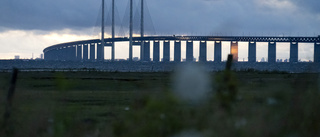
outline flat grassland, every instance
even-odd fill
[[[11,116],[5,126],[3,115],[5,110],[6,96],[9,87],[10,73],[0,73],[0,119],[1,129],[0,136],[58,136],[93,137],[97,136],[137,137],[158,137],[202,136],[280,136],[293,137],[320,136],[320,92],[318,78],[318,74],[300,74],[253,72],[234,72],[227,75],[223,72],[209,73],[211,80],[210,94],[208,94],[208,99],[199,103],[193,103],[181,101],[173,93],[172,73],[114,73],[93,71],[89,72],[53,72],[19,72],[14,98],[12,104]]]

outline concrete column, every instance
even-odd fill
[[[155,62],[159,62],[160,60],[160,48],[159,41],[154,41],[153,52],[153,61]]]
[[[174,46],[174,61],[177,62],[181,62],[181,41],[175,41]]]
[[[256,42],[249,42],[249,56],[248,54],[249,58],[248,56],[248,62],[256,62]]]
[[[231,51],[230,52],[233,56],[233,60],[234,62],[238,62],[238,42],[236,41],[231,41],[231,45],[230,49]]]
[[[207,41],[200,41],[200,46],[199,57],[199,61],[202,62],[206,62],[207,60]]]
[[[140,44],[140,61],[145,61],[144,56],[144,40],[142,40]]]
[[[170,60],[170,42],[168,41],[164,41],[163,46],[163,61],[165,62],[169,62]]]
[[[86,61],[88,60],[88,44],[84,44],[83,47],[83,60]]]
[[[59,59],[60,60],[67,60],[67,47],[60,49],[60,55],[62,56],[58,57]]]
[[[68,52],[70,51],[68,46],[66,46],[66,49],[65,47],[63,54],[64,52],[64,60],[71,60],[69,59],[71,54]]]
[[[57,51],[58,54],[59,52],[59,57],[54,57],[55,60],[65,60],[66,59],[64,53],[65,55],[65,49],[63,48],[60,49],[60,47]]]
[[[77,60],[80,61],[82,60],[82,45],[77,45]]]
[[[145,41],[144,43],[144,47],[143,45],[144,49],[143,52],[145,53],[143,53],[144,57],[144,59],[143,57],[144,61],[150,61],[150,41]]]
[[[68,47],[67,46],[65,47],[59,50],[61,50],[61,60],[68,60],[67,57],[68,52],[67,49]]]
[[[76,58],[76,47],[73,45],[69,46],[68,45],[66,49],[65,50],[66,60],[70,61],[74,61]]]
[[[51,51],[48,51],[43,53],[44,55],[44,60],[51,60],[50,57],[49,52]]]
[[[58,50],[54,49],[46,52],[44,52],[44,59],[47,60],[55,60],[54,55],[55,51],[56,53],[57,51]]]
[[[56,60],[66,60],[66,54],[65,56],[66,52],[66,50],[64,48],[60,49],[60,48],[56,51],[55,52],[53,55],[53,59]]]
[[[97,60],[100,61],[101,61],[102,55],[101,56],[102,51],[101,53],[102,47],[101,43],[98,43],[97,46]]]
[[[271,63],[275,63],[276,61],[276,42],[269,42],[268,47],[268,62]]]
[[[214,62],[221,62],[221,60],[222,58],[221,59],[222,53],[222,49],[221,45],[222,45],[221,41],[215,41],[214,50]]]
[[[70,48],[71,52],[70,50],[71,54],[71,60],[75,61],[76,59],[77,61],[77,55],[76,57],[77,53],[76,48],[77,45],[74,45]]]
[[[57,59],[60,60],[66,60],[66,48],[62,48],[58,50],[58,54],[59,52]]]
[[[96,54],[95,49],[95,44],[94,43],[90,45],[90,61],[95,61],[95,52]]]
[[[132,61],[133,59],[133,45],[132,38],[130,38],[129,45],[129,61]]]
[[[290,60],[289,58],[290,62],[298,62],[298,42],[290,42]]]
[[[314,43],[314,62],[319,63],[320,61],[320,43],[316,43],[318,42]]]
[[[193,60],[193,41],[187,41],[186,50],[186,61],[188,62],[192,62]]]
[[[46,52],[44,52],[44,59],[47,60],[55,60],[54,57],[54,53],[58,50],[54,49]]]
[[[111,51],[112,49],[111,56],[111,61],[114,61],[115,57],[115,42],[112,42],[112,46],[111,49],[112,47]],[[132,61],[132,57],[131,55],[131,59]],[[131,48],[131,50],[132,50],[132,49]]]
[[[56,49],[52,51],[50,57],[52,60],[59,60],[59,59],[61,56],[61,51],[57,49]],[[60,55],[60,56],[59,57],[59,55]]]
[[[62,47],[62,49],[58,48],[60,49],[57,49],[55,54],[54,55],[54,60],[65,60],[65,58],[63,58],[64,54],[63,56],[64,52]]]
[[[52,50],[50,54],[48,55],[50,55],[50,59],[53,60],[58,60],[58,56],[56,56],[60,53],[59,50],[55,50],[57,49],[53,50]]]

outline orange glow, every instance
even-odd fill
[[[233,59],[236,63],[238,60],[238,42],[233,43],[235,42],[231,42],[231,48],[230,46],[231,52],[231,54],[233,55]]]

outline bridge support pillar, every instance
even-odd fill
[[[57,51],[57,54],[55,54],[54,59],[55,60],[65,60],[65,58],[62,58],[66,56],[64,55],[65,51],[64,48],[60,48],[62,49],[57,49],[56,53]]]
[[[234,62],[238,62],[238,42],[236,41],[231,41],[231,45],[230,49],[231,51],[230,52],[233,56],[233,60]]]
[[[221,44],[222,46],[221,41],[215,41],[214,50],[214,62],[221,62],[222,49]]]
[[[248,54],[249,58],[248,56],[248,62],[252,62],[250,63],[256,62],[256,42],[249,42],[249,56]]]
[[[115,42],[112,42],[112,46],[111,49],[112,47],[111,51],[112,49],[111,54],[111,61],[114,61],[115,59]],[[132,57],[131,55],[131,59],[132,61]],[[131,50],[132,50],[132,49],[131,48]],[[130,60],[130,59],[129,58],[129,60]]]
[[[62,59],[65,60],[69,60],[68,51],[68,46],[67,46],[61,50],[63,51],[62,54],[63,52],[62,56]]]
[[[181,62],[181,41],[175,41],[174,46],[174,61],[177,62]]]
[[[199,58],[199,62],[206,62],[207,60],[207,41],[200,41],[200,45]]]
[[[164,41],[163,44],[163,61],[165,62],[169,62],[170,60],[170,42],[168,41]]]
[[[60,50],[59,48],[57,52],[58,52],[57,56],[58,55],[56,58],[56,60],[66,60],[66,48],[60,48]]]
[[[129,61],[133,61],[133,43],[132,40],[129,41]],[[130,38],[131,39],[131,38]]]
[[[73,45],[71,49],[73,50],[71,50],[72,54],[72,60],[76,61],[77,59],[77,49],[76,51],[77,45],[74,45],[74,47]]]
[[[61,53],[62,52],[58,49],[54,49],[49,51],[45,53],[44,54],[44,59],[47,60],[57,60],[57,54]]]
[[[62,49],[59,49],[56,51],[57,53],[54,58],[56,60],[65,60],[66,58],[66,54],[65,56],[66,52],[65,54],[65,48],[60,48]]]
[[[145,41],[144,44],[143,49],[144,47],[143,52],[143,61],[150,61],[150,41]]]
[[[160,60],[160,45],[159,41],[154,41],[153,52],[153,61],[155,62],[159,62]]]
[[[320,43],[315,42],[314,45],[314,62],[319,63],[320,61]]]
[[[298,62],[298,42],[290,42],[290,60],[289,58],[290,62]]]
[[[97,60],[100,61],[101,61],[102,55],[101,53],[103,52],[101,52],[102,48],[102,44],[100,43],[98,43],[97,46]]]
[[[60,55],[56,58],[59,60],[66,60],[66,54],[65,56],[66,52],[66,49],[65,48],[61,48],[56,52],[60,53],[57,55]]]
[[[56,52],[59,51],[57,49],[53,49],[53,50],[48,51],[44,53],[44,59],[47,60],[58,60],[54,57],[57,57],[55,55],[60,52]]]
[[[71,48],[73,47],[69,47],[67,45],[64,51],[65,60],[70,61],[72,57],[72,52]]]
[[[65,54],[64,52],[66,58],[64,58],[68,61],[72,60],[73,55],[72,50],[73,47],[69,47],[67,46],[65,50]]]
[[[74,45],[71,46],[66,48],[67,50],[66,54],[67,56],[67,60],[72,61],[76,60],[76,46]]]
[[[82,60],[82,45],[77,45],[77,60],[80,61]]]
[[[194,57],[193,56],[193,41],[187,41],[186,50],[186,61],[188,62],[192,62]]]
[[[271,63],[275,63],[276,61],[276,42],[269,42],[268,45],[268,62]]]
[[[91,44],[90,45],[90,61],[95,61],[95,55],[96,57],[95,52],[96,54],[95,49],[95,44],[93,43]]]
[[[141,40],[140,47],[140,61],[145,61],[144,56],[144,40]]]
[[[88,60],[88,44],[84,44],[83,47],[83,60],[86,61]]]

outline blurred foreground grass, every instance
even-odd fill
[[[96,72],[19,72],[16,91],[13,103],[13,110],[7,126],[1,128],[0,136],[49,136],[59,137],[63,136],[92,137],[98,136],[105,137],[130,137],[163,137],[206,136],[210,137],[233,136],[243,137],[252,136],[306,137],[320,136],[320,92],[318,88],[318,74],[297,74],[275,73],[243,72],[232,73],[231,83],[225,82],[223,72],[207,74],[212,78],[210,93],[207,100],[198,104],[194,104],[182,101],[172,93],[172,73],[118,73]],[[0,121],[2,125],[6,92],[9,86],[10,73],[0,73],[0,102]],[[234,99],[226,99],[225,90],[236,90]]]

